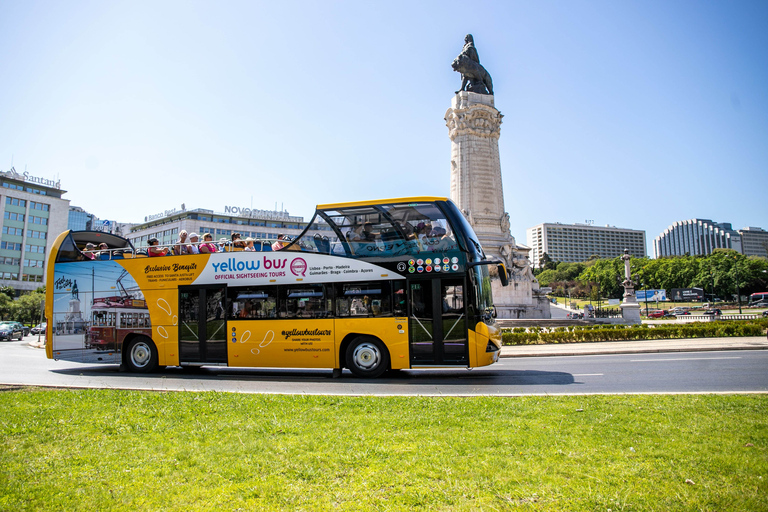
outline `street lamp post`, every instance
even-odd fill
[[[645,300],[646,318],[648,315],[648,295],[647,297],[648,285],[647,280],[642,284],[644,284],[645,292]]]
[[[739,278],[738,265],[738,257],[734,256],[735,263],[736,279],[737,294],[737,298],[739,309],[739,314],[742,314],[742,310],[740,292]]]

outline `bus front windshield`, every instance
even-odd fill
[[[475,289],[475,295],[477,298],[477,311],[480,313],[493,306],[492,290],[491,285],[491,279],[488,265],[478,265],[471,268],[473,285]]]

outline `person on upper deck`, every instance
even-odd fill
[[[273,251],[277,251],[285,247],[288,243],[284,234],[280,233],[282,234],[278,234],[278,236],[277,241],[272,244],[272,249]]]
[[[178,255],[191,254],[190,247],[187,241],[187,234],[186,230],[181,230],[179,233],[179,238],[174,246],[173,245],[172,251],[174,255]]]
[[[248,236],[245,240],[246,244],[245,248],[242,250],[246,251],[253,252],[255,251],[254,243],[254,239]]]
[[[232,247],[236,249],[238,248],[243,249],[246,247],[246,241],[243,240],[240,233],[234,233],[231,235],[231,239]]]
[[[168,255],[170,251],[167,247],[160,247],[158,238],[153,237],[147,240],[149,245],[147,252],[148,257],[164,256]]]
[[[96,246],[92,243],[88,243],[87,242],[84,250],[84,255],[87,259],[94,260],[96,257],[95,253],[96,249]]]
[[[199,246],[199,253],[213,253],[217,252],[217,248],[215,243],[213,243],[213,236],[209,233],[203,234],[203,242]]]
[[[189,238],[190,244],[189,242],[188,248],[189,254],[199,254],[200,252],[198,245],[199,245],[199,238],[197,233],[193,233],[189,234]]]

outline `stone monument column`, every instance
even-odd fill
[[[510,273],[510,285],[502,288],[499,278],[492,280],[492,291],[499,318],[550,318],[549,302],[545,295],[550,289],[541,290],[532,272],[528,258],[530,248],[518,245],[510,232],[509,214],[505,210],[498,143],[503,115],[495,108],[492,81],[490,76],[480,64],[472,36],[467,35],[462,53],[453,61],[452,68],[462,74],[462,87],[454,96],[445,116],[451,142],[451,198],[462,211],[473,227],[486,254],[504,261]]]
[[[623,300],[620,306],[622,311],[622,316],[625,322],[632,324],[641,324],[641,306],[637,303],[635,291],[634,287],[635,283],[630,271],[630,259],[629,250],[625,248],[623,258],[625,269],[625,278],[622,284],[624,288]]]

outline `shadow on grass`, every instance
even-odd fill
[[[189,368],[169,367],[164,370],[148,374],[129,373],[120,371],[118,366],[99,366],[86,368],[50,370],[58,374],[108,378],[112,376],[132,380],[155,381],[159,380],[200,381],[282,382],[286,384],[315,382],[333,386],[353,384],[366,385],[401,385],[416,386],[421,385],[493,387],[512,385],[516,386],[569,385],[578,384],[571,373],[563,372],[525,370],[476,369],[470,372],[463,368],[452,369],[404,370],[391,371],[377,379],[359,379],[344,369],[341,378],[334,378],[330,369],[284,369],[215,367]]]

